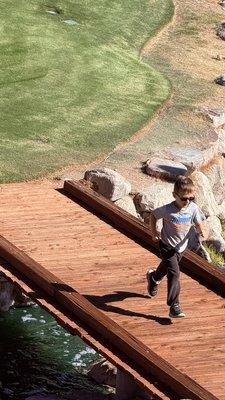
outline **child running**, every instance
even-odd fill
[[[159,246],[162,260],[158,267],[155,271],[151,270],[147,271],[148,291],[151,297],[157,295],[158,285],[164,276],[167,275],[167,304],[170,308],[169,314],[170,318],[180,318],[185,316],[180,307],[179,297],[180,291],[180,281],[179,277],[180,273],[179,263],[188,244],[189,232],[192,225],[194,224],[200,236],[204,236],[204,226],[202,222],[205,218],[202,212],[194,202],[195,196],[195,187],[193,181],[187,177],[179,177],[175,182],[173,194],[175,201],[158,208],[152,212],[150,222],[152,237],[155,242],[159,241]],[[160,238],[156,228],[157,219],[163,219],[163,226],[161,231]]]

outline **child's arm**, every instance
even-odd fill
[[[195,214],[194,219],[193,221],[196,228],[197,232],[200,236],[203,239],[207,239],[209,232],[209,231],[208,227],[206,223],[206,219],[204,214],[198,206],[197,207]]]
[[[156,228],[156,224],[157,220],[153,213],[151,213],[150,218],[150,227],[152,235],[152,239],[155,243],[156,242],[159,240],[159,235]]]
[[[201,222],[199,222],[195,223],[195,226],[198,233],[203,239],[207,239],[208,233],[208,231],[205,221]]]

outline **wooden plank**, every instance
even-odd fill
[[[161,260],[153,254],[149,245],[140,245],[140,241],[118,229],[103,218],[98,218],[97,214],[77,200],[74,204],[70,196],[65,196],[46,181],[46,183],[16,184],[16,191],[11,189],[11,185],[1,185],[1,234],[70,286],[74,288],[99,309],[121,326],[130,332],[147,346],[179,370],[188,375],[202,386],[221,400],[225,400],[225,383],[224,379],[225,369],[224,357],[225,353],[224,326],[225,326],[224,299],[209,290],[186,274],[181,273],[181,303],[186,315],[186,319],[174,320],[170,325],[167,317],[168,313],[166,302],[166,279],[162,280],[157,297],[152,299],[147,296],[145,272],[149,268],[156,268]],[[84,223],[88,228],[88,239],[84,240]],[[137,372],[133,370],[131,375],[136,379]],[[148,381],[144,380],[146,387],[150,388]],[[117,254],[113,253],[115,248],[119,248]],[[192,348],[191,354],[187,348]],[[137,381],[140,383],[140,373]],[[37,285],[33,290],[38,291]],[[107,348],[102,346],[105,353]],[[47,300],[47,294],[43,297]],[[92,330],[88,329],[90,335]]]
[[[103,344],[107,346],[124,357],[138,372],[142,371],[144,377],[148,377],[149,375],[153,376],[169,390],[184,398],[190,398],[193,400],[214,400],[218,399],[186,375],[182,373],[152,351],[135,337],[106,316],[74,289],[66,285],[53,274],[49,272],[38,263],[24,253],[6,239],[0,236],[0,256],[12,264],[21,275],[35,282],[47,295],[52,297],[55,303],[61,305],[72,315],[75,320],[79,320],[86,324],[93,334],[97,334],[101,339]]]
[[[151,246],[151,248],[157,251],[158,247],[152,240],[149,226],[136,218],[107,199],[100,195],[90,188],[79,182],[69,181],[65,181],[64,186],[64,190],[72,196],[79,200],[80,200],[93,209],[120,228],[124,229],[128,233],[139,239],[144,243]],[[216,267],[205,260],[196,254],[188,250],[187,249],[182,259],[181,265],[185,271],[190,273],[197,278],[200,278],[201,282],[207,285],[217,293],[224,297],[225,297],[225,274]]]
[[[154,400],[166,400],[170,399],[160,390],[160,385],[156,388],[153,383],[149,382],[141,375],[136,371],[135,371],[125,362],[124,362],[107,348],[99,342],[97,338],[94,339],[93,337],[83,325],[71,318],[71,316],[65,316],[65,308],[56,309],[57,305],[53,298],[47,295],[47,294],[43,296],[43,294],[35,284],[28,279],[23,277],[23,280],[21,280],[17,271],[10,265],[2,259],[0,259],[0,272],[11,282],[22,289],[26,295],[33,299],[38,304],[53,316],[59,324],[73,335],[77,335],[91,347],[92,347],[123,372],[129,376],[146,392],[151,395]]]

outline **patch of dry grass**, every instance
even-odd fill
[[[209,253],[213,264],[217,266],[222,265],[224,265],[225,264],[225,260],[222,254],[218,253],[213,247],[214,246],[210,246],[204,245],[205,248],[208,252]]]

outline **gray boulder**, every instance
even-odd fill
[[[222,228],[221,223],[218,217],[214,216],[211,216],[207,218],[207,224],[209,231],[209,233],[207,241],[208,244],[213,246],[217,252],[222,253],[224,253],[225,251],[225,240],[223,239],[222,232]]]
[[[102,358],[101,360],[93,364],[88,372],[88,376],[90,377],[96,382],[100,384],[103,384],[114,387],[116,386],[116,380],[117,368],[108,361],[106,359]]]
[[[154,182],[149,186],[145,188],[143,188],[140,192],[135,195],[134,200],[137,210],[141,215],[145,212],[150,212],[156,208],[161,206],[174,200],[174,198],[172,194],[174,185],[173,183],[165,182]]]
[[[134,202],[132,197],[128,196],[126,196],[120,199],[115,201],[115,204],[132,215],[137,218],[139,218],[139,216],[136,209]]]
[[[225,197],[225,161],[224,157],[218,157],[216,162],[208,166],[208,167],[204,172],[208,179],[214,195],[216,202],[220,205],[223,201]]]
[[[8,280],[7,280],[3,274],[0,274],[0,311],[8,311],[11,306],[17,307],[21,307],[30,306],[34,304],[34,302],[27,296],[23,293],[21,289],[12,283]]]
[[[219,132],[219,138],[218,149],[218,153],[224,155],[225,153],[225,131],[224,129],[220,129]]]
[[[149,394],[142,388],[138,384],[135,380],[123,371],[122,372],[119,368],[118,370],[116,380],[116,391],[115,400],[133,400],[137,399],[148,400],[153,400],[153,398],[151,394]]]
[[[131,184],[126,180],[120,174],[113,170],[106,168],[95,169],[86,171],[84,177],[85,180],[92,182],[94,189],[108,199],[112,201],[115,201],[127,195],[131,192]]]
[[[191,173],[197,168],[204,163],[204,157],[202,151],[196,148],[178,148],[174,149],[170,149],[170,154],[174,161],[179,162],[186,166],[187,169],[189,174]]]
[[[198,206],[200,207],[203,212],[207,217],[209,216],[218,215],[219,211],[219,209],[209,180],[206,175],[202,172],[200,171],[196,171],[192,176],[192,178],[194,182],[197,189],[196,198]]]
[[[224,221],[225,219],[225,200],[224,200],[219,204],[218,209],[219,207],[218,215],[219,219]]]
[[[207,136],[204,143],[201,144],[201,149],[193,148],[183,148],[173,149],[169,151],[174,160],[179,162],[185,165],[188,171],[186,175],[189,175],[195,171],[200,169],[204,166],[208,165],[219,153],[221,145],[221,141],[218,133],[213,129]]]
[[[174,184],[164,181],[160,182],[154,182],[151,186],[144,188],[138,193],[134,196],[134,202],[138,213],[141,217],[145,223],[149,225],[151,212],[156,208],[171,202],[175,199],[172,194],[173,190]],[[162,219],[157,222],[157,228],[160,232],[162,228]]]
[[[207,116],[213,124],[214,127],[217,128],[225,124],[225,109],[223,108],[216,109],[214,108],[206,108],[202,109],[203,114]]]
[[[147,174],[152,176],[159,177],[162,179],[168,179],[174,181],[176,180],[179,175],[187,175],[188,171],[186,166],[181,163],[166,159],[158,158],[154,158],[147,160],[145,166],[145,170]]]
[[[190,231],[189,239],[188,244],[188,249],[194,252],[206,260],[210,263],[212,262],[211,258],[208,252],[204,247],[200,240],[199,241],[199,236],[197,232],[195,227],[193,226]]]
[[[15,294],[15,289],[14,291],[15,286],[11,283],[2,275],[0,275],[0,311],[8,311],[10,307],[14,304]]]

